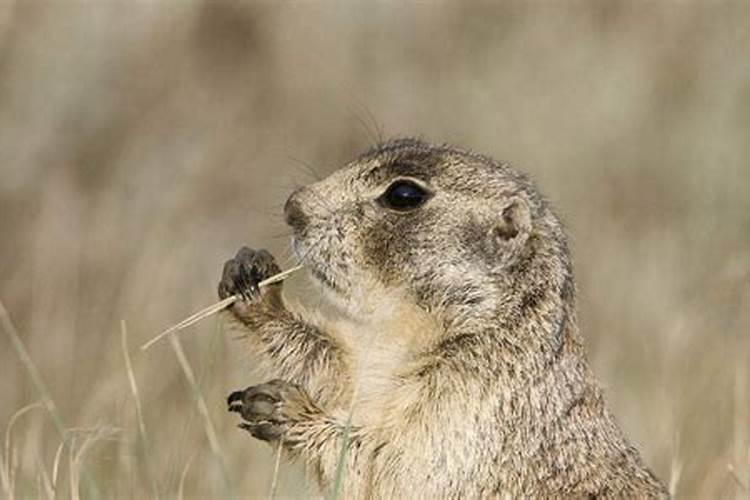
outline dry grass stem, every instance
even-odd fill
[[[44,489],[47,498],[51,500],[55,499],[55,491],[48,473],[41,458],[37,455],[36,459],[37,467],[39,471],[40,482]]]
[[[277,444],[276,450],[273,473],[270,487],[268,496],[269,500],[273,500],[275,498],[278,482],[278,477],[283,446],[283,439]]]
[[[75,473],[75,452],[76,438],[77,437],[73,436],[71,443],[68,449],[68,458],[69,480],[69,495],[72,500],[79,500],[79,493],[77,477]]]
[[[58,409],[40,373],[20,338],[18,331],[12,321],[2,301],[0,299],[0,320],[3,330],[5,330],[20,360],[27,370],[34,386],[41,398],[41,403],[46,409],[59,435],[64,439],[66,432],[65,426],[61,417]],[[96,491],[96,486],[88,477],[85,471],[81,471],[87,486],[91,491]]]
[[[120,429],[108,427],[101,427],[92,429],[77,429],[73,431],[86,435],[83,442],[76,452],[75,445],[75,437],[69,449],[69,468],[70,474],[69,481],[71,498],[77,500],[81,498],[81,490],[80,485],[82,480],[86,481],[84,466],[84,461],[86,453],[98,442],[106,440],[116,439],[116,435],[120,433]],[[85,497],[89,497],[88,493]]]
[[[204,422],[205,433],[212,451],[215,456],[224,480],[224,484],[227,489],[229,488],[228,476],[224,462],[223,455],[215,429],[210,417],[209,411],[192,368],[176,335],[170,335],[169,339],[176,356],[186,378],[193,392],[197,408]]]
[[[62,435],[64,434],[64,426],[58,410],[40,373],[30,356],[26,348],[21,340],[18,332],[1,300],[0,301],[0,322],[7,335],[8,335],[17,354],[22,363],[26,368],[39,395],[43,404],[47,410],[58,432]]]
[[[168,328],[141,346],[141,350],[146,350],[167,335],[180,331],[198,322],[203,319],[213,315],[231,305],[242,297],[238,294],[226,298],[195,313],[182,321]],[[257,284],[260,288],[282,281],[292,274],[302,269],[303,265],[298,265],[293,267],[266,279]]]
[[[130,387],[133,397],[135,405],[139,439],[144,455],[144,462],[151,485],[151,492],[154,498],[159,498],[158,491],[156,482],[150,466],[150,444],[148,439],[141,401],[129,351],[127,326],[125,320],[121,320],[121,345]]]
[[[185,490],[185,485],[189,470],[194,459],[196,455],[195,453],[190,456],[183,469],[180,477],[177,496],[178,500],[182,500],[185,498],[184,494]]]
[[[674,497],[676,494],[681,477],[682,473],[683,466],[682,461],[679,456],[675,455],[671,463],[670,468],[670,473],[668,487],[669,494]]]
[[[56,451],[53,462],[52,475],[52,483],[54,489],[57,484],[58,474],[60,469],[60,465],[65,445],[67,442],[67,436],[61,440]]]
[[[737,470],[732,463],[727,464],[727,469],[731,477],[739,489],[744,493],[750,492],[750,488],[743,482],[739,475]]]
[[[4,457],[6,463],[2,471],[2,480],[4,489],[9,497],[13,496],[15,481],[15,476],[14,472],[16,464],[16,456],[15,449],[11,449],[11,441],[13,428],[20,417],[32,410],[45,407],[39,401],[28,405],[20,409],[13,414],[6,428],[5,437],[4,454],[1,456]]]
[[[1,453],[0,456],[0,486],[2,487],[2,491],[5,497],[10,498],[10,487],[8,473],[6,470],[5,462]]]
[[[133,369],[128,347],[127,338],[128,334],[125,320],[121,320],[121,342],[130,388],[134,399],[140,437],[145,445],[147,438],[145,423],[143,416],[139,393]]]
[[[32,410],[39,408],[43,408],[43,406],[40,402],[36,402],[23,407],[15,412],[12,416],[6,428],[5,437],[5,452],[4,456],[9,458],[11,449],[11,440],[13,428],[20,417]]]
[[[212,450],[217,456],[221,456],[220,448],[217,436],[214,427],[210,418],[207,406],[201,392],[194,373],[179,341],[175,336],[171,336],[170,341],[176,356],[186,378],[194,394],[199,412],[203,418],[207,437]]]
[[[670,471],[668,482],[668,490],[670,495],[674,497],[678,489],[681,477],[682,477],[683,463],[681,449],[681,437],[679,432],[675,430],[673,440],[673,445],[671,454]]]

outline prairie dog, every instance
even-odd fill
[[[269,253],[245,248],[225,264],[218,295],[244,294],[228,315],[247,333],[245,342],[264,363],[271,381],[230,394],[229,409],[241,413],[244,428],[257,439],[282,442],[289,458],[303,460],[323,491],[331,491],[340,457],[344,457],[343,498],[610,497],[664,497],[668,493],[622,434],[587,363],[576,320],[575,287],[566,237],[560,221],[529,178],[510,167],[475,153],[413,139],[397,139],[376,146],[325,179],[295,191],[285,205],[285,218],[294,231],[293,244],[297,255],[334,306],[335,314],[297,309],[284,301],[281,284],[259,290],[256,283],[280,270]]]

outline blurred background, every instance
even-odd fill
[[[243,244],[271,249],[284,267],[292,264],[280,209],[292,188],[331,172],[383,136],[412,135],[471,148],[512,163],[533,176],[565,220],[571,236],[580,294],[580,317],[591,360],[619,420],[650,466],[683,498],[732,498],[750,495],[750,11],[748,2],[460,2],[308,2],[0,0],[0,299],[8,313],[0,326],[1,496],[74,496],[78,483],[109,498],[266,496],[274,474],[275,450],[242,434],[225,408],[226,393],[254,382],[253,363],[212,317],[182,334],[180,348],[166,341],[143,353],[137,347],[167,326],[213,301],[222,264]],[[281,465],[277,494],[306,497],[306,480],[300,466]],[[44,395],[28,373],[36,369],[57,409],[58,426],[40,403]],[[31,360],[22,361],[13,333],[26,345]],[[305,289],[304,278],[294,278],[290,292]],[[140,394],[134,398],[128,374],[133,375]]]

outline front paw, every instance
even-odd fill
[[[292,424],[298,421],[302,415],[308,414],[313,408],[305,392],[298,386],[278,379],[269,382],[231,393],[228,398],[228,411],[239,413],[245,421],[238,426],[257,438],[266,441],[274,441],[282,438]]]
[[[266,279],[279,273],[280,269],[272,255],[265,250],[254,250],[247,247],[242,247],[233,259],[227,261],[224,266],[221,280],[218,287],[218,295],[222,299],[235,295],[242,297],[233,306],[233,310],[238,316],[243,317],[247,315],[249,307],[258,303],[267,296],[277,294],[280,288],[280,284],[271,285],[263,290],[259,289],[259,283]]]

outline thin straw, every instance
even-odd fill
[[[180,322],[168,328],[141,346],[141,350],[145,351],[161,339],[170,334],[184,329],[203,319],[212,315],[226,308],[243,297],[239,294],[235,294],[203,309],[197,312]],[[292,274],[302,269],[303,265],[298,265],[284,271],[268,278],[258,283],[258,287],[264,287],[282,281]]]

